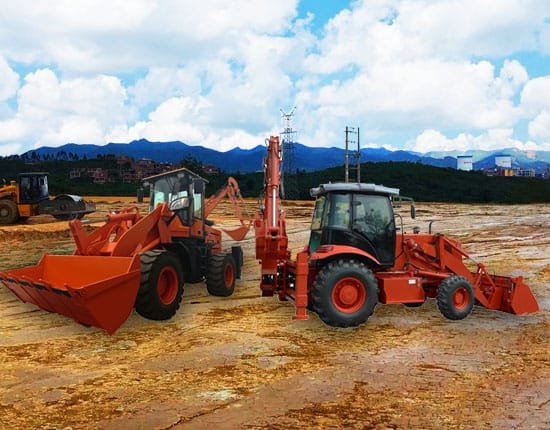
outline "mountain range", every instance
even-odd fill
[[[161,162],[175,163],[189,156],[199,160],[204,164],[213,165],[227,172],[248,172],[260,170],[266,147],[259,145],[250,149],[235,148],[225,152],[218,151],[201,146],[189,145],[180,141],[162,142],[153,142],[142,139],[126,143],[109,143],[105,145],[81,144],[70,143],[57,147],[41,147],[21,155],[31,158],[59,158],[71,154],[80,158],[96,158],[101,155],[129,156],[137,159],[146,158]],[[400,161],[415,162],[440,167],[456,168],[456,155],[472,154],[475,170],[494,166],[495,154],[504,153],[512,156],[516,167],[535,169],[537,173],[544,171],[550,161],[550,151],[523,151],[513,148],[496,151],[472,151],[464,153],[455,151],[420,153],[402,150],[393,151],[383,148],[363,148],[361,152],[361,162],[377,162]],[[324,148],[307,146],[295,142],[291,163],[295,168],[312,171],[344,164],[344,150],[336,147]]]

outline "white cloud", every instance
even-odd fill
[[[550,111],[550,76],[545,76],[543,77],[535,78],[526,83],[521,94],[521,105],[525,110],[527,115],[533,115],[545,109]]]
[[[462,62],[448,62],[432,59],[422,61],[385,63],[374,65],[367,71],[358,73],[354,78],[343,81],[336,81],[319,86],[315,84],[299,93],[297,101],[300,111],[308,112],[309,119],[305,131],[311,138],[310,144],[326,145],[330,142],[334,142],[334,138],[327,129],[341,129],[346,125],[368,125],[365,129],[378,135],[393,131],[408,131],[417,128],[484,130],[498,128],[512,128],[521,116],[521,110],[513,103],[512,99],[528,76],[523,66],[516,61],[506,63],[497,76],[491,63],[484,61],[478,63]],[[319,123],[328,125],[320,134]]]
[[[59,80],[51,69],[41,69],[26,76],[17,96],[18,110],[13,117],[0,122],[0,141],[28,142],[32,146],[36,147],[44,145],[57,146],[68,142],[89,143],[102,142],[105,132],[114,124],[131,120],[134,116],[133,110],[124,104],[127,96],[118,78],[102,75],[92,78],[81,78],[69,80]]]
[[[534,140],[543,144],[550,149],[550,111],[546,111],[544,110],[538,115],[529,123],[528,128],[529,136]]]
[[[469,150],[496,150],[508,148],[516,148],[524,150],[550,149],[550,144],[541,146],[531,141],[523,142],[512,137],[513,129],[492,129],[476,136],[466,133],[461,133],[454,138],[448,138],[440,132],[436,130],[431,129],[424,131],[414,140],[407,143],[407,148],[413,151],[422,153],[434,151],[454,151],[465,152]]]
[[[8,99],[14,96],[19,86],[19,76],[6,62],[4,58],[0,54],[0,102]]]
[[[234,145],[249,147],[262,142],[264,136],[279,128],[278,109],[298,105],[296,124],[301,142],[318,146],[341,145],[345,125],[361,126],[363,141],[384,141],[400,147],[398,140],[388,142],[387,136],[419,136],[411,145],[495,146],[501,143],[521,147],[547,144],[545,128],[550,88],[549,76],[530,79],[526,67],[513,57],[518,50],[548,52],[548,25],[545,20],[550,14],[547,0],[508,0],[497,4],[492,0],[357,0],[330,20],[318,38],[310,32],[311,16],[296,20],[298,0],[269,1],[205,0],[199,4],[191,0],[137,1],[109,0],[64,0],[53,2],[24,0],[4,4],[0,22],[0,101],[0,144],[17,144],[24,148],[42,145],[57,145],[71,141],[97,144],[143,138],[158,141],[175,139],[225,150]],[[529,142],[514,140],[511,131],[521,121],[529,122]],[[20,88],[17,63],[43,65],[26,76]]]
[[[526,113],[525,106],[517,106],[516,97],[526,83],[530,83],[527,69],[518,60],[506,59],[499,71],[489,60],[471,60],[476,57],[487,56],[494,57],[510,55],[519,50],[542,50],[538,34],[547,25],[544,20],[550,13],[548,3],[542,0],[500,2],[497,7],[492,0],[446,0],[430,2],[406,0],[355,1],[349,9],[343,10],[327,24],[325,36],[318,42],[318,49],[306,58],[304,64],[310,75],[298,83],[297,105],[308,114],[305,127],[306,143],[326,146],[342,141],[341,130],[346,125],[362,125],[370,139],[395,132],[411,134],[427,128],[453,133],[461,129],[472,133],[490,135],[494,129],[512,129],[520,120],[536,113]],[[473,144],[478,144],[471,139],[466,139]]]
[[[36,62],[44,64],[58,64],[65,72],[110,73],[150,67],[174,67],[184,63],[190,64],[201,58],[213,58],[222,50],[232,48],[242,36],[249,32],[274,34],[286,31],[296,13],[297,0],[258,0],[252,3],[246,0],[211,0],[198,3],[192,0],[165,0],[161,2],[138,0],[130,2],[122,0],[66,0],[53,2],[42,0],[23,0],[4,4],[0,18],[0,39],[11,41],[0,49],[10,59],[21,62]]]
[[[328,73],[343,69],[353,63],[365,68],[381,62],[409,61],[418,59],[433,58],[452,60],[484,56],[506,56],[521,50],[541,50],[539,34],[545,27],[545,18],[549,13],[548,2],[544,0],[509,0],[496,3],[492,0],[452,0],[430,1],[404,0],[362,0],[352,3],[351,10],[345,9],[332,19],[326,27],[326,37],[320,42],[318,55],[312,55],[308,62],[310,69]]]
[[[7,156],[19,153],[21,149],[21,144],[11,143],[9,144],[1,144],[0,147],[0,156]]]
[[[140,121],[131,127],[120,127],[113,129],[107,137],[108,141],[116,141],[125,142],[143,138],[153,141],[174,141],[179,140],[191,145],[201,145],[219,150],[228,150],[234,147],[249,148],[256,146],[261,143],[268,130],[258,134],[254,135],[236,127],[230,128],[215,128],[208,125],[201,125],[201,119],[209,106],[208,101],[200,97],[196,99],[189,97],[173,97],[159,105],[157,109],[150,113],[147,121]]]
[[[197,96],[201,94],[201,82],[200,77],[201,71],[197,68],[192,66],[184,68],[151,68],[145,77],[137,81],[128,91],[134,98],[136,105],[141,106],[152,104],[157,104],[171,97],[177,97],[186,95]]]

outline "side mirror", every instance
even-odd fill
[[[414,204],[411,205],[410,214],[412,219],[415,219],[416,217],[416,209]]]
[[[183,209],[189,207],[189,198],[187,197],[180,197],[170,202],[169,208],[171,211],[175,211]]]

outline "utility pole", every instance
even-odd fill
[[[297,174],[295,166],[295,153],[296,132],[292,126],[292,121],[296,107],[293,107],[289,114],[281,109],[280,110],[283,123],[283,130],[280,134],[282,145],[282,177],[280,186],[283,199],[298,199],[298,185]]]
[[[355,178],[357,183],[361,183],[360,170],[360,160],[361,156],[360,147],[360,130],[358,126],[357,128],[346,126],[345,131],[345,181],[346,183],[350,181],[350,170],[354,170],[356,173]],[[356,144],[356,150],[351,150],[350,148]],[[353,166],[350,166],[350,157],[352,160]]]

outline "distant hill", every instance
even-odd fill
[[[101,155],[130,156],[136,158],[147,158],[161,162],[177,162],[187,157],[193,157],[205,164],[211,164],[227,172],[251,172],[261,169],[265,148],[261,145],[248,149],[235,148],[225,152],[218,151],[200,146],[189,145],[179,141],[163,142],[152,142],[143,139],[125,143],[109,143],[105,145],[83,145],[71,143],[58,147],[43,147],[24,153],[30,158],[59,157],[60,154],[72,154],[82,158],[94,159]],[[456,156],[462,154],[457,152],[434,152],[423,154],[403,150],[393,151],[382,148],[365,148],[361,150],[363,162],[415,162],[438,167],[456,167]],[[294,164],[296,168],[308,171],[313,171],[344,164],[344,149],[334,147],[328,148],[310,147],[296,143],[294,154]],[[504,152],[513,156],[521,168],[534,168],[538,173],[546,170],[546,163],[550,163],[550,151],[521,151],[514,149],[505,149],[497,152],[476,151],[472,154],[474,158],[474,168],[479,169],[494,166],[494,153]]]
[[[409,196],[421,201],[474,203],[475,202],[522,203],[550,203],[550,180],[535,178],[503,177],[499,176],[489,177],[480,172],[464,172],[449,168],[441,168],[414,162],[390,162],[363,163],[361,167],[361,177],[364,182],[372,182],[401,189],[402,195]],[[143,186],[141,182],[125,183],[119,181],[96,185],[89,177],[82,180],[70,179],[70,173],[75,167],[102,168],[117,171],[117,163],[115,158],[108,158],[70,161],[62,160],[34,161],[31,165],[22,159],[0,158],[0,175],[7,180],[16,178],[17,173],[28,171],[46,171],[50,173],[49,180],[50,191],[54,195],[62,193],[76,194],[86,196],[135,196],[137,187]],[[296,176],[296,184],[297,198],[306,199],[310,198],[309,189],[323,183],[342,180],[344,176],[343,165],[315,171],[305,172],[301,170]],[[239,182],[241,191],[245,197],[256,197],[260,195],[263,185],[263,172],[231,173]],[[227,182],[228,172],[218,175],[208,176],[207,195],[211,195]]]

